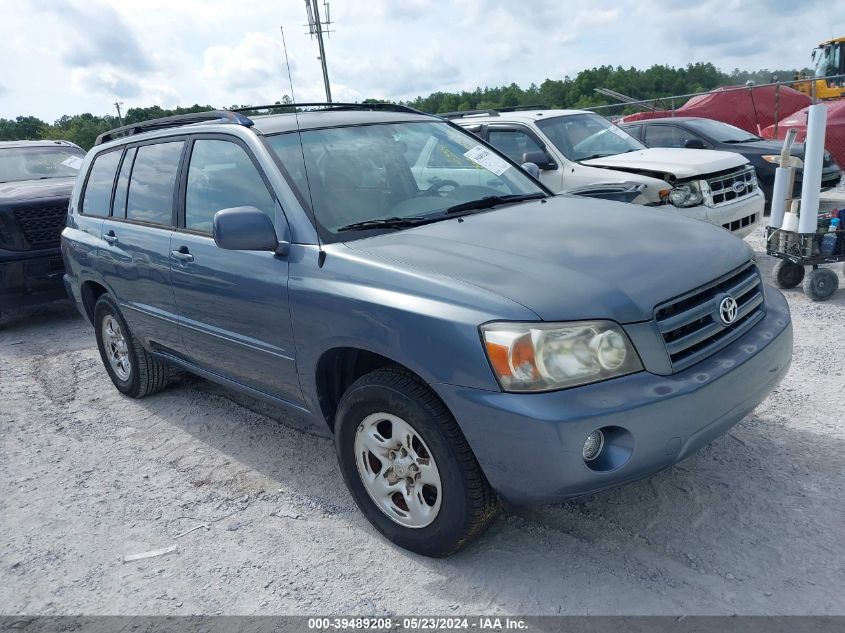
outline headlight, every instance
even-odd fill
[[[703,198],[697,186],[693,183],[689,183],[675,186],[669,193],[669,200],[675,207],[689,207],[696,206],[702,203]]]
[[[534,392],[554,390],[595,382],[640,371],[643,367],[633,346],[621,327],[610,321],[582,321],[566,323],[492,323],[481,326],[481,334],[489,361],[503,389],[512,392]]]
[[[794,156],[789,156],[788,166],[795,168],[803,168],[804,164],[803,160],[801,158]],[[767,162],[780,166],[781,157],[778,153],[777,155],[764,155],[760,157]]]

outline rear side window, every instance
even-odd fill
[[[650,147],[684,148],[686,140],[693,136],[677,127],[668,125],[649,125],[647,129],[645,138],[646,144]]]
[[[177,173],[184,142],[180,141],[141,146],[137,150],[132,169],[128,192],[126,219],[170,226],[172,221],[173,199]]]
[[[200,139],[195,141],[191,154],[186,193],[185,212],[185,228],[211,233],[215,213],[223,209],[242,206],[250,206],[260,209],[273,220],[275,213],[275,203],[258,171],[246,151],[235,143],[221,140]]]
[[[112,151],[97,156],[92,165],[85,188],[81,212],[87,216],[108,217],[112,190],[119,160],[121,155],[121,151]]]
[[[117,182],[112,209],[112,216],[119,218],[126,218],[126,207],[129,179],[136,152],[136,148],[130,148],[126,153],[121,166]]]

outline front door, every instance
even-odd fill
[[[260,391],[297,404],[302,402],[294,357],[294,346],[288,301],[288,261],[269,252],[223,250],[217,247],[212,237],[213,217],[216,212],[226,208],[252,206],[264,211],[273,220],[279,234],[284,235],[284,215],[277,211],[277,202],[247,148],[232,140],[200,137],[193,141],[185,184],[184,207],[178,231],[173,234],[170,254],[173,286],[186,359],[206,370]]]

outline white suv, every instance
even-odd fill
[[[557,110],[532,108],[458,112],[439,115],[478,135],[517,163],[535,163],[539,169],[539,180],[553,191],[577,193],[614,183],[637,183],[632,203],[672,209],[685,216],[706,221],[725,228],[741,238],[751,232],[763,216],[764,196],[758,185],[754,169],[743,156],[736,153],[695,149],[647,148],[629,134],[595,113],[579,110]]]

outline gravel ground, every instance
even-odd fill
[[[358,513],[340,478],[330,439],[302,419],[231,394],[203,380],[186,376],[162,393],[139,402],[122,397],[110,384],[96,351],[92,329],[63,303],[11,316],[0,330],[0,614],[258,614],[295,613],[400,614],[845,614],[845,492],[843,470],[845,450],[845,289],[825,303],[810,303],[799,289],[787,292],[795,325],[795,359],[789,376],[755,413],[690,459],[647,480],[589,498],[560,505],[524,509],[502,516],[475,545],[448,560],[430,560],[402,551],[383,540]],[[177,553],[124,564],[123,556],[176,545]],[[760,230],[748,240],[762,250]],[[773,261],[761,254],[766,274]]]

